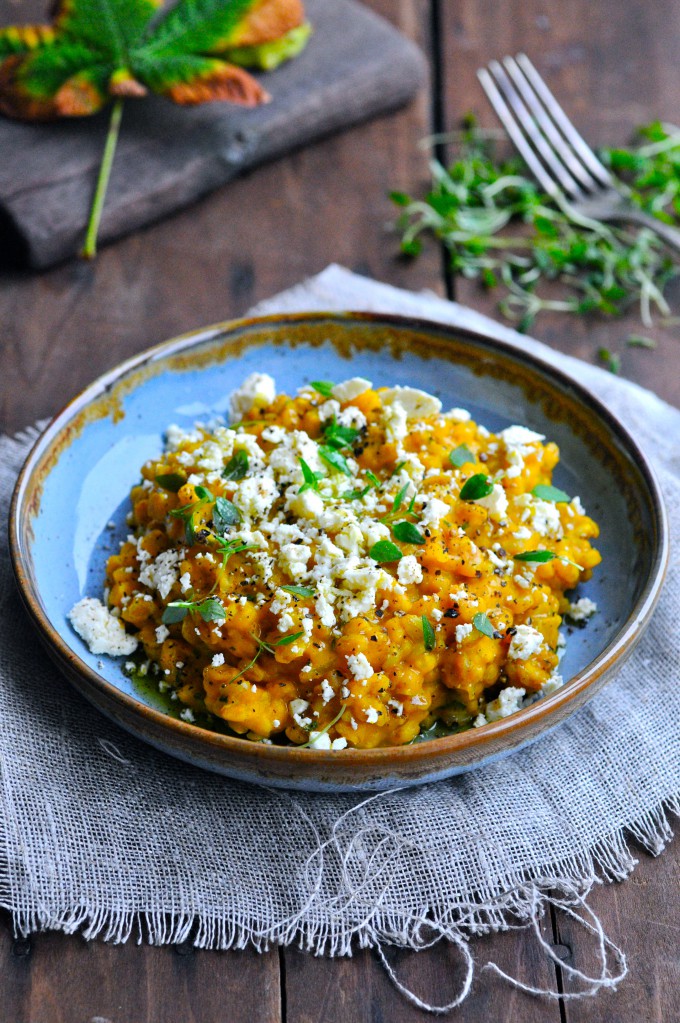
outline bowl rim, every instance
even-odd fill
[[[545,358],[491,334],[423,318],[379,312],[320,310],[237,318],[190,331],[155,345],[115,365],[82,389],[52,418],[31,447],[17,479],[11,501],[9,519],[10,557],[21,596],[41,636],[62,666],[70,668],[70,682],[86,697],[88,687],[131,714],[132,718],[169,734],[198,752],[211,748],[263,766],[301,760],[306,766],[328,768],[335,764],[375,767],[387,760],[397,769],[424,759],[447,758],[475,747],[496,746],[504,737],[520,733],[534,734],[538,728],[549,730],[554,713],[583,693],[631,652],[647,625],[660,596],[669,558],[668,518],[657,477],[646,455],[620,420],[587,387]],[[399,330],[453,335],[457,340],[495,350],[552,381],[595,412],[635,464],[645,484],[656,528],[646,582],[626,621],[598,655],[554,693],[505,718],[476,728],[411,745],[343,750],[341,761],[337,751],[264,744],[212,731],[170,716],[115,687],[84,662],[49,620],[41,604],[39,594],[23,564],[22,524],[32,477],[41,460],[73,418],[133,372],[221,337],[255,328],[330,321],[343,325],[383,325]]]

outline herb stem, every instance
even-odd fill
[[[97,250],[97,238],[105,199],[117,144],[123,109],[123,98],[117,98],[113,105],[104,149],[90,214],[84,243],[81,253],[81,258],[90,259],[95,257]]]

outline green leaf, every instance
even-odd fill
[[[326,444],[333,448],[338,449],[345,447],[351,447],[354,441],[359,436],[359,431],[353,428],[341,425],[334,418],[325,426],[324,433],[324,440]]]
[[[274,645],[277,646],[285,646],[290,645],[305,634],[302,630],[293,634],[284,637],[278,640]]]
[[[474,615],[473,620],[473,626],[477,631],[490,638],[494,638],[495,631],[491,622],[486,613],[481,612]]]
[[[374,488],[381,486],[380,481],[376,475],[370,470],[366,470],[365,475]]]
[[[619,355],[610,351],[607,347],[599,347],[597,352],[598,358],[603,364],[606,369],[613,374],[618,375],[621,369],[621,360]]]
[[[187,616],[189,609],[193,606],[191,602],[171,602],[166,607],[163,612],[161,620],[163,624],[167,625],[179,623]]]
[[[392,511],[394,513],[398,511],[408,490],[411,484],[408,481],[399,491],[395,497],[393,502]]]
[[[657,346],[657,342],[653,339],[645,336],[637,335],[630,335],[626,340],[627,346],[648,349],[655,349]]]
[[[186,477],[175,473],[168,474],[162,474],[156,475],[155,480],[158,485],[163,489],[172,493],[177,493],[182,486],[186,483]]]
[[[314,472],[305,460],[300,456],[299,461],[304,481],[304,483],[300,488],[298,493],[302,493],[308,489],[319,490],[318,482],[323,478],[323,474]]]
[[[285,585],[280,588],[293,595],[305,598],[309,598],[315,596],[316,590],[311,587],[292,585]]]
[[[537,484],[531,491],[532,495],[542,500],[557,503],[569,503],[571,500],[570,496],[560,489],[551,485]]]
[[[194,486],[194,491],[196,495],[202,503],[208,502],[212,502],[214,499],[212,492],[207,488],[200,485]]]
[[[236,506],[226,498],[218,497],[215,502],[213,510],[213,524],[216,531],[220,534],[224,534],[228,528],[241,522],[241,514]]]
[[[492,493],[494,485],[492,480],[485,474],[480,473],[472,476],[466,481],[460,492],[460,499],[468,501],[474,501],[485,497]]]
[[[243,450],[237,450],[234,454],[225,467],[222,472],[222,476],[229,481],[238,481],[244,478],[247,474],[249,467],[249,461],[247,453]]]
[[[428,652],[434,649],[436,642],[435,634],[432,626],[426,615],[421,616],[423,634],[423,638],[425,649]]]
[[[326,399],[331,399],[333,395],[334,383],[327,381],[313,381],[310,386]]]
[[[527,551],[514,555],[514,560],[524,562],[546,563],[558,557],[558,555],[551,551],[545,550],[537,550],[533,551]]]
[[[333,448],[325,445],[319,445],[319,454],[323,461],[338,471],[352,478],[353,474],[345,458],[340,452]]]
[[[413,524],[407,521],[403,521],[392,525],[392,532],[394,537],[402,542],[412,544],[425,544],[425,538]]]
[[[220,600],[214,597],[209,597],[196,605],[196,609],[205,622],[216,621],[224,621],[226,618],[226,612]]]
[[[398,561],[403,557],[401,550],[389,540],[382,540],[375,543],[369,551],[369,556],[378,563],[386,563]]]
[[[342,498],[350,501],[362,499],[371,490],[371,486],[367,486],[362,489],[357,489],[341,493]]]
[[[459,468],[468,463],[476,463],[476,457],[466,445],[460,445],[450,452],[449,457],[450,463],[455,467]]]

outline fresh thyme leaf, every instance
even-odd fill
[[[338,450],[326,445],[319,445],[319,454],[323,461],[345,475],[352,477],[352,472],[344,456]]]
[[[192,602],[178,602],[170,602],[164,609],[161,620],[164,625],[176,624],[184,620],[190,610],[193,606]]]
[[[293,595],[305,598],[313,597],[315,594],[315,589],[311,587],[292,585],[287,585],[280,588]]]
[[[627,346],[648,349],[655,349],[657,346],[657,342],[653,339],[649,337],[638,335],[630,335],[626,341]]]
[[[299,461],[304,481],[305,481],[299,490],[299,494],[311,488],[314,492],[319,490],[318,482],[323,478],[323,474],[314,472],[304,459],[300,456]]]
[[[375,543],[369,551],[369,556],[378,563],[386,563],[398,561],[403,557],[401,550],[393,543],[387,540],[382,540]]]
[[[551,485],[537,484],[531,491],[532,495],[542,500],[557,503],[570,503],[571,497],[562,490]]]
[[[215,502],[213,510],[213,525],[218,534],[223,534],[231,526],[238,524],[241,520],[241,514],[236,506],[229,500],[223,497],[218,497]]]
[[[333,719],[319,731],[313,731],[313,737],[310,735],[310,739],[303,743],[296,746],[298,749],[311,747],[318,739],[322,735],[326,734],[342,717],[345,711],[347,704],[343,703],[340,709]]]
[[[436,638],[433,628],[426,615],[421,616],[424,643],[425,649],[428,652],[433,650],[436,643]]]
[[[169,474],[158,474],[155,478],[156,483],[163,489],[172,493],[177,493],[182,486],[186,483],[186,477],[175,473],[171,473]]]
[[[365,473],[366,478],[368,479],[374,488],[381,486],[380,481],[376,475],[370,470],[366,470]]]
[[[82,255],[92,257],[96,251],[96,236],[121,120],[123,99],[141,98],[152,91],[184,106],[219,100],[255,107],[269,98],[259,82],[230,59],[231,53],[239,64],[260,67],[275,64],[298,53],[308,38],[301,4],[280,5],[272,17],[262,12],[262,0],[183,0],[164,6],[160,0],[57,0],[51,25],[14,26],[0,30],[0,112],[10,117],[28,120],[45,120],[94,114],[113,100],[112,115]],[[249,44],[246,49],[241,45],[245,35]]]
[[[332,398],[333,394],[334,384],[328,381],[313,381],[310,386],[326,399]]]
[[[603,364],[606,369],[613,374],[617,375],[620,373],[621,365],[621,360],[619,355],[610,351],[607,347],[599,347],[597,352],[598,358]]]
[[[411,484],[407,482],[399,491],[395,497],[393,502],[392,511],[394,513],[398,511]]]
[[[474,501],[485,497],[492,493],[494,484],[493,482],[486,474],[478,473],[470,477],[465,483],[460,492],[460,499],[468,501]]]
[[[393,524],[392,528],[392,532],[395,538],[405,543],[416,544],[425,544],[425,538],[413,523],[407,521],[404,521]]]
[[[229,481],[238,481],[244,478],[247,474],[249,467],[249,461],[247,453],[243,450],[237,450],[222,471],[222,476]]]
[[[401,460],[403,461],[398,462],[390,475],[390,479],[391,478],[398,474],[401,470],[406,464],[406,460]]]
[[[209,597],[196,605],[196,609],[202,618],[205,622],[215,621],[214,622],[226,620],[226,612],[220,600],[214,597]]]
[[[326,426],[324,430],[324,439],[326,444],[336,449],[341,449],[345,447],[351,447],[354,441],[359,436],[359,431],[351,427],[344,426],[340,424],[333,418]]]
[[[569,314],[620,316],[637,302],[642,323],[649,327],[654,310],[664,317],[670,313],[663,291],[680,270],[680,263],[650,229],[625,225],[606,225],[575,216],[568,206],[542,194],[521,159],[500,160],[495,156],[491,137],[471,124],[455,138],[457,153],[450,167],[432,163],[433,184],[424,198],[393,193],[402,252],[416,257],[427,235],[442,242],[449,254],[451,270],[465,278],[478,280],[483,287],[498,289],[500,313],[518,323],[519,330],[528,330],[542,310],[553,310]],[[680,129],[656,123],[640,131],[642,144],[629,149],[604,149],[600,156],[626,184],[633,202],[662,221],[677,224],[680,216]]]
[[[304,631],[299,631],[299,632],[286,636],[278,640],[274,645],[277,646],[287,646],[293,643],[298,639],[304,635]]]
[[[367,486],[362,489],[357,489],[341,493],[342,498],[349,501],[363,499],[370,490],[371,486]]]
[[[495,632],[493,626],[486,613],[481,612],[474,615],[473,620],[473,626],[477,631],[490,638],[494,638]]]
[[[583,567],[563,556],[547,550],[538,550],[534,551],[528,551],[516,554],[512,560],[523,562],[546,563],[556,559],[572,565],[583,572]]]
[[[466,445],[460,445],[450,452],[449,457],[450,463],[455,467],[459,468],[468,463],[476,463],[476,458],[475,456]]]
[[[204,487],[200,485],[194,487],[195,494],[201,502],[210,502],[214,500],[213,494],[209,489]]]

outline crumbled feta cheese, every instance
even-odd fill
[[[572,621],[579,622],[583,621],[590,617],[597,611],[597,604],[588,597],[583,597],[570,604],[566,614]]]
[[[217,653],[213,655],[211,663],[213,667],[218,667],[224,665],[225,661],[225,656],[221,653]]]
[[[435,497],[430,497],[423,506],[420,512],[420,520],[425,525],[432,525],[437,526],[441,520],[450,512],[450,508],[447,503]]]
[[[545,440],[545,436],[520,425],[511,425],[498,434],[508,448],[516,448],[539,443]]]
[[[441,401],[433,395],[413,387],[406,387],[398,385],[380,392],[383,405],[399,405],[405,410],[407,419],[422,418],[438,414],[441,410]]]
[[[192,583],[190,572],[186,571],[180,577],[179,582],[182,593],[186,593],[191,589]]]
[[[311,725],[311,718],[304,716],[304,712],[309,708],[309,702],[302,699],[293,699],[290,704],[290,708],[291,714],[296,724],[303,729],[309,728]]]
[[[354,678],[359,681],[371,678],[374,673],[372,666],[366,657],[362,652],[358,654],[348,655],[347,660],[348,667]]]
[[[546,697],[557,691],[559,689],[563,687],[564,683],[562,676],[555,672],[554,672],[542,686],[540,690],[540,695]]]
[[[286,435],[286,431],[284,428],[277,425],[271,425],[264,428],[261,435],[264,441],[274,444],[278,444],[282,442]]]
[[[422,568],[414,555],[407,555],[398,562],[397,574],[400,583],[407,585],[413,583],[418,583],[422,582],[423,576]]]
[[[244,516],[256,519],[266,516],[278,496],[278,488],[274,479],[269,476],[260,474],[242,480],[236,488],[232,497],[233,503]]]
[[[455,636],[457,644],[461,644],[465,638],[471,634],[473,630],[472,624],[460,624],[455,627]]]
[[[336,750],[341,750],[347,747],[347,739],[343,737],[339,737],[331,741],[331,749]]]
[[[490,518],[499,521],[503,519],[507,511],[508,505],[508,500],[504,489],[500,483],[494,483],[492,492],[485,497],[478,498],[474,503],[486,508],[489,514]]]
[[[321,683],[321,693],[324,704],[327,704],[334,697],[335,693],[328,679],[323,679]]]
[[[571,506],[578,515],[587,515],[579,496],[572,497]]]
[[[388,706],[394,711],[395,715],[399,717],[403,716],[404,708],[403,703],[400,702],[394,699],[390,699],[388,702]]]
[[[187,707],[182,710],[179,715],[181,719],[188,723],[192,723],[195,722],[195,717],[191,709]]]
[[[169,637],[170,633],[166,625],[162,624],[155,629],[156,643],[161,644]]]
[[[372,382],[364,378],[359,377],[355,377],[334,385],[333,390],[333,396],[340,402],[346,402],[351,401],[373,387]]]
[[[487,722],[495,721],[509,716],[515,713],[522,708],[523,699],[526,694],[525,688],[507,687],[501,691],[498,697],[487,705],[485,714]]]
[[[138,641],[134,636],[127,634],[121,621],[117,618],[96,598],[86,597],[75,604],[67,615],[74,629],[85,642],[93,654],[108,654],[112,656],[130,655],[137,649]]]
[[[336,418],[340,412],[340,404],[337,400],[329,399],[319,406],[318,413],[321,422],[325,422],[327,420]]]
[[[380,715],[377,709],[373,707],[370,707],[365,710],[365,714],[367,723],[372,724],[376,723],[379,719]]]
[[[471,419],[471,415],[469,411],[462,408],[454,407],[444,414],[444,418],[460,422],[466,422]]]
[[[230,414],[233,421],[240,421],[254,406],[265,407],[271,404],[276,396],[275,382],[272,377],[265,373],[254,372],[248,376],[241,386],[232,393],[230,400]]]
[[[521,624],[516,627],[516,632],[513,636],[508,651],[508,658],[518,660],[526,660],[535,654],[540,652],[544,643],[544,639],[541,633],[531,626]]]

